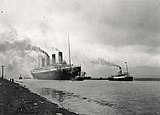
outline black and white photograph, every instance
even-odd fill
[[[0,0],[0,115],[160,115],[160,0]]]

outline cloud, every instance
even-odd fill
[[[66,1],[63,0],[59,1],[54,1],[52,5],[53,5],[52,10],[55,14],[61,17],[68,18],[60,21],[68,22],[68,25],[64,24],[67,29],[72,32],[76,32],[82,35],[80,37],[84,35],[85,37],[78,39],[83,39],[85,43],[86,42],[93,44],[109,45],[115,47],[120,48],[118,47],[136,46],[145,47],[145,48],[147,52],[146,53],[154,54],[158,53],[157,50],[159,48],[160,44],[160,39],[159,28],[160,30],[159,2],[156,0],[151,1],[149,0],[140,0],[142,1],[136,0],[132,1],[124,0],[111,0],[113,1],[105,0],[100,0],[102,1],[94,0],[81,1],[77,0],[72,0]],[[70,21],[67,20],[69,19]]]
[[[104,44],[108,45],[112,45],[115,47],[119,47],[137,45],[147,46],[157,48],[160,44],[159,40],[160,18],[159,13],[160,13],[156,7],[156,3],[153,2],[155,1],[131,1],[123,0],[124,1],[115,0],[110,2],[111,5],[112,3],[112,7],[107,8],[107,3],[103,2],[105,5],[96,6],[96,4],[94,8],[90,8],[90,9],[85,16],[85,20],[86,20],[89,27],[89,31],[91,31],[91,37],[93,42],[96,43]],[[105,6],[103,7],[100,6]]]
[[[38,64],[38,54],[42,56],[48,56],[47,52],[38,47],[33,45],[29,38],[19,36],[19,33],[13,28],[9,28],[11,29],[7,30],[0,34],[0,40],[1,38],[0,45],[0,63],[5,65],[5,70],[7,74],[7,77],[9,74],[9,77],[15,77],[12,73],[16,74],[17,79],[18,77],[18,75],[21,74],[28,74],[29,77],[30,73],[30,70],[34,69]],[[18,38],[21,37],[21,39]]]
[[[70,35],[71,47],[71,51],[72,55],[78,55],[75,57],[80,58],[80,53],[84,60],[88,57],[88,58],[95,59],[102,58],[110,62],[122,65],[122,63],[126,61],[133,66],[146,64],[150,66],[159,66],[160,47],[160,36],[159,32],[160,28],[160,15],[159,6],[160,2],[156,0],[100,0],[84,0],[86,1],[78,0],[41,0],[37,1],[27,0],[18,1],[2,0],[0,7],[3,11],[0,15],[0,25],[1,23],[0,33],[10,28],[14,28],[22,37],[17,37],[17,39],[21,39],[25,36],[28,37],[33,45],[42,47],[45,51],[50,52],[53,50],[52,46],[57,48],[64,52],[64,56],[68,61],[67,51],[68,53],[67,44],[67,38],[68,32]],[[8,34],[8,39],[10,34]],[[79,61],[82,59],[78,59]]]

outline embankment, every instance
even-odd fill
[[[77,115],[76,113],[70,112],[70,111],[63,108],[58,107],[58,105],[51,102],[47,100],[43,97],[32,92],[28,89],[13,81],[9,81],[5,79],[0,79],[0,100],[1,114],[4,115]]]

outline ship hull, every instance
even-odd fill
[[[79,75],[81,71],[81,67],[79,66],[80,67],[75,67],[71,69],[73,70],[69,69],[60,69],[48,71],[43,71],[35,72],[31,72],[32,75],[34,79],[45,80],[70,80],[74,78]]]
[[[119,78],[113,77],[108,77],[108,80],[111,81],[133,81],[133,77],[131,76],[127,77],[123,77]]]

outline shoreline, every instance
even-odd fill
[[[10,81],[6,79],[3,79],[3,82],[1,78],[0,79],[0,99],[1,114],[4,115],[77,115],[79,114],[70,111],[66,109],[60,107],[56,104],[37,94],[30,91],[29,89],[24,87],[21,84],[17,83],[13,82],[15,81]]]

